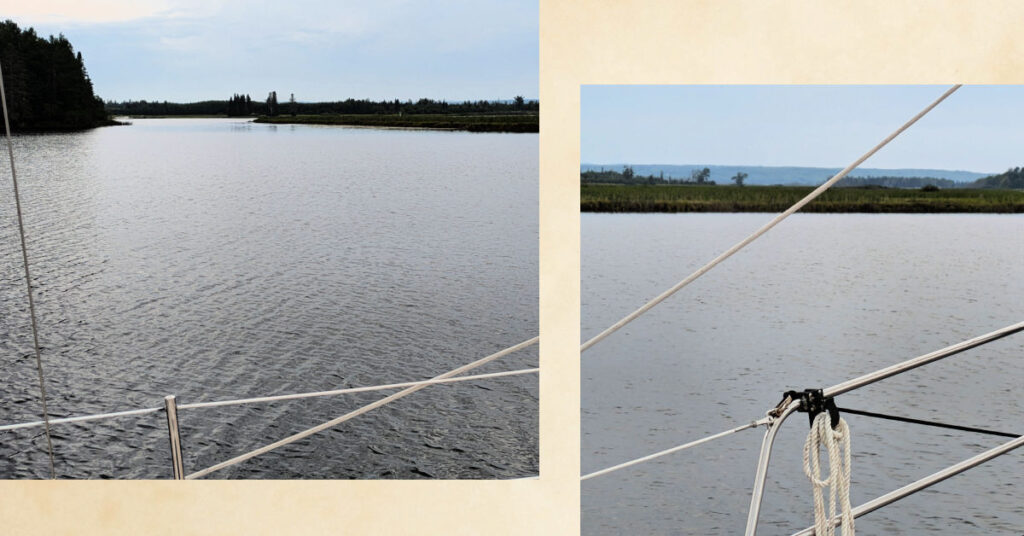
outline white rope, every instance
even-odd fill
[[[425,384],[406,388],[399,392],[367,405],[339,417],[262,447],[186,476],[186,479],[194,479],[202,477],[219,470],[242,462],[332,427],[413,393],[429,385]],[[433,380],[445,379],[466,372],[514,352],[538,343],[538,336],[437,376]]]
[[[1024,446],[1024,435],[1017,438],[920,479],[860,505],[851,511],[854,518],[868,514],[952,477],[967,471],[997,457],[1004,455],[1016,449]],[[794,536],[810,536],[816,533],[816,528],[811,526],[791,535]],[[840,519],[832,519],[833,524],[839,523]]]
[[[54,456],[47,405],[47,399],[41,357],[36,316],[33,297],[22,211],[15,168],[5,91],[3,81],[2,68],[0,68],[0,99],[2,103],[7,145],[9,156],[19,232],[30,316],[39,385],[41,395],[42,409],[49,456],[49,464],[50,478],[55,479],[55,467]]]
[[[755,240],[792,214],[816,198],[925,115],[960,87],[959,83],[949,89],[945,93],[853,163],[849,165],[788,209],[774,218],[755,232],[723,253],[678,283],[581,345],[581,352],[585,351],[660,303],[704,274]]]
[[[48,421],[52,425],[77,422],[82,422],[136,415],[141,415],[161,411],[165,408],[159,407],[154,407],[116,412],[55,419]],[[46,423],[43,421],[35,421],[31,422],[12,424],[0,426],[0,431],[5,431],[42,426]]]
[[[539,372],[539,368],[517,370],[457,377],[438,380],[434,379],[428,380],[324,391],[241,399],[186,404],[178,405],[177,410],[204,408],[297,399],[386,390],[423,385],[436,385],[535,373]],[[50,425],[77,422],[81,422],[128,416],[140,415],[162,411],[163,407],[156,407],[108,413],[55,419],[50,421]],[[45,421],[34,421],[23,423],[4,425],[0,426],[0,431],[4,431],[43,426]]]
[[[854,536],[854,520],[850,499],[851,460],[850,441],[850,432],[846,422],[840,417],[837,427],[833,430],[828,412],[822,412],[814,420],[804,446],[803,455],[804,472],[810,480],[813,490],[815,535],[820,536],[835,536],[836,503],[838,498],[840,513],[841,536]],[[822,480],[819,456],[822,446],[828,452],[829,476]],[[823,491],[824,487],[829,487],[829,508],[827,514],[824,506]]]
[[[759,420],[697,440],[639,458],[626,462],[601,470],[590,473],[581,477],[581,481],[600,476],[622,469],[690,448],[731,434],[764,424],[770,423],[770,419],[767,417]]]

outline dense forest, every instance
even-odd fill
[[[70,42],[62,35],[45,39],[38,36],[32,28],[23,31],[11,19],[0,23],[0,57],[11,129],[15,131],[75,130],[110,124],[102,100],[95,95],[80,52],[76,54]]]
[[[976,188],[1020,189],[1024,189],[1024,168],[1016,167],[1008,170],[1004,173],[983,178],[971,183],[971,187]]]
[[[285,102],[278,104],[276,92],[271,92],[265,101],[253,99],[247,94],[236,94],[227,100],[213,100],[190,103],[177,103],[143,100],[139,101],[107,102],[105,106],[108,113],[122,115],[262,115],[273,116],[281,114],[302,115],[337,114],[508,114],[539,113],[539,103],[535,100],[527,100],[520,96],[510,100],[449,102],[424,98],[416,101],[408,100],[375,101],[363,99],[351,99],[329,102],[296,102],[293,95]]]
[[[918,189],[922,188],[961,189],[1024,189],[1024,168],[1015,167],[1001,174],[986,177],[970,182],[959,182],[948,179],[929,177],[899,177],[893,176],[865,177],[845,177],[835,184],[836,188]],[[665,178],[664,174],[643,176],[636,173],[631,166],[626,166],[620,171],[613,170],[581,171],[581,184],[659,185],[716,185],[715,181],[711,179],[710,169],[706,167],[702,170],[693,170],[690,179],[679,179]],[[743,177],[732,176],[729,180],[743,186]],[[825,182],[831,177],[823,177],[821,182]],[[740,172],[736,175],[746,175]]]

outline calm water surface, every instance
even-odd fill
[[[529,338],[537,334],[537,136],[253,124],[236,120],[135,120],[133,125],[65,135],[28,135],[15,138],[15,156],[22,185],[51,416],[68,416],[162,405],[163,396],[174,393],[182,403],[422,380]],[[217,478],[499,478],[523,476],[537,472],[537,378],[521,376],[429,388],[320,434],[212,475]],[[187,472],[201,469],[343,414],[388,395],[384,392],[265,404],[184,411],[180,414]],[[73,478],[166,478],[170,467],[164,416],[159,414],[53,427],[58,475]],[[3,175],[0,193],[0,423],[39,420],[40,412],[9,175]],[[48,477],[42,429],[0,432],[0,478]],[[535,347],[476,370],[487,373],[537,365]]]
[[[582,356],[582,469],[585,474],[757,419],[778,402],[784,390],[823,387],[1024,320],[1024,217],[997,215],[795,215],[756,243]],[[584,534],[740,534],[744,529],[757,456],[763,427],[582,483]],[[772,216],[762,214],[582,215],[582,334],[585,340],[664,290],[767,221]],[[1017,335],[841,396],[838,405],[1024,434],[1024,335]],[[857,520],[858,534],[1023,534],[1024,530],[1024,451],[1014,452]],[[1005,438],[957,432],[849,415],[853,453],[852,503],[856,505],[1004,442]],[[812,524],[811,491],[800,465],[808,420],[798,413],[780,431],[770,468],[759,534],[789,534]]]

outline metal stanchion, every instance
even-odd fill
[[[176,480],[183,480],[185,475],[183,467],[183,462],[177,414],[177,407],[175,395],[169,395],[164,398],[167,418],[168,428],[172,459],[173,478]]]

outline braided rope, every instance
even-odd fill
[[[836,430],[831,427],[830,416],[826,411],[816,417],[806,440],[803,452],[803,468],[812,485],[814,505],[814,527],[816,536],[835,536],[836,503],[838,498],[841,518],[842,536],[854,536],[854,520],[849,496],[851,473],[850,431],[844,419],[840,418]],[[823,446],[827,451],[830,474],[827,478],[821,479],[820,450]],[[824,507],[823,488],[829,487],[829,507],[827,515]]]

